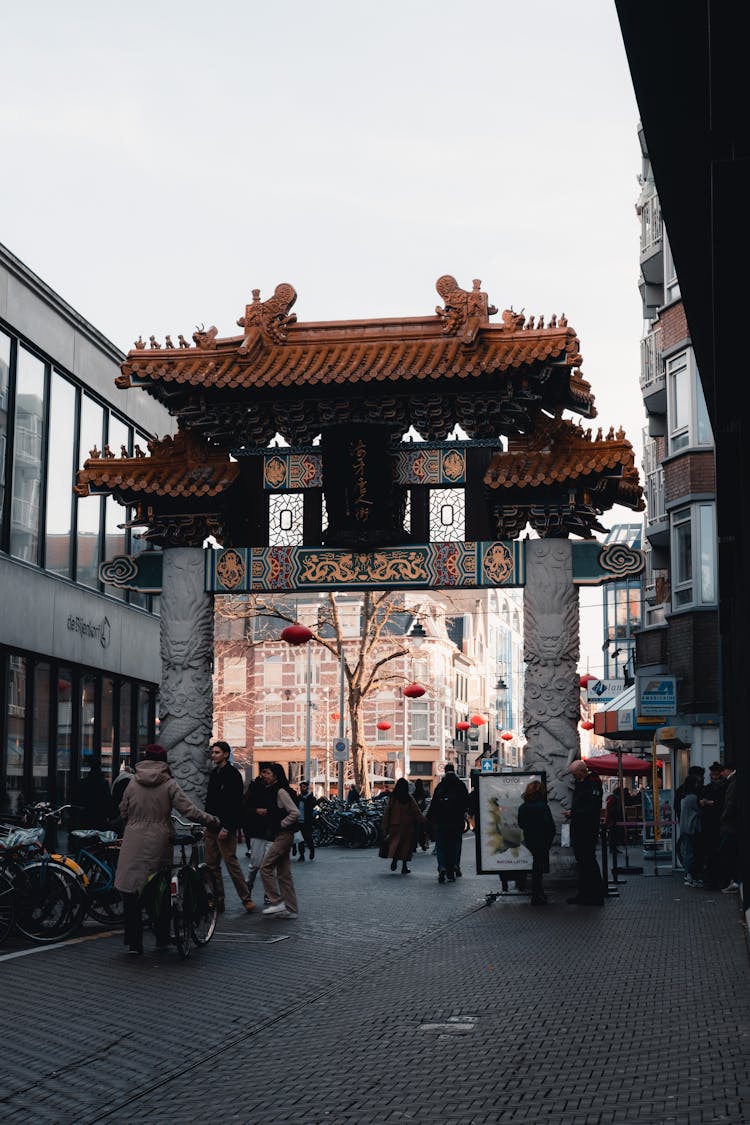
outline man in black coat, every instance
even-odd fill
[[[308,781],[301,781],[296,801],[300,814],[298,826],[302,839],[298,846],[298,862],[305,862],[305,845],[309,850],[309,859],[314,861],[315,853],[315,848],[313,836],[313,828],[314,810],[319,802],[312,791],[311,793]]]
[[[250,913],[254,908],[249,889],[242,875],[236,853],[238,829],[241,823],[242,815],[243,781],[240,772],[229,761],[231,749],[225,741],[217,741],[210,747],[210,756],[214,767],[209,776],[205,810],[219,819],[220,825],[218,831],[206,829],[205,858],[215,877],[218,897],[218,908],[220,912],[224,910],[224,888],[221,870],[222,859],[246,911]]]
[[[454,766],[449,762],[445,767],[444,779],[438,784],[433,795],[426,815],[431,834],[435,835],[437,864],[439,882],[452,881],[461,874],[460,862],[461,846],[466,814],[469,804],[469,795],[465,784],[456,776]]]
[[[600,779],[582,760],[576,760],[568,767],[575,780],[571,810],[564,813],[571,821],[571,834],[575,858],[578,865],[578,890],[574,897],[567,900],[569,904],[602,906],[605,898],[605,887],[596,856],[597,843],[599,839],[603,791]]]

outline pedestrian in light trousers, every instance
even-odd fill
[[[260,776],[264,784],[275,791],[276,799],[275,806],[271,811],[273,838],[260,868],[260,873],[268,905],[262,910],[264,915],[278,915],[294,918],[298,917],[298,904],[292,876],[290,858],[294,835],[299,818],[299,811],[290,793],[287,779],[283,767],[276,762],[262,768]]]

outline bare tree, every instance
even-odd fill
[[[404,681],[404,672],[393,667],[394,662],[410,653],[405,636],[412,614],[405,608],[403,592],[366,591],[361,594],[339,598],[333,593],[325,594],[318,603],[290,596],[271,599],[255,595],[217,599],[217,614],[222,618],[277,622],[280,627],[297,621],[297,602],[302,601],[305,606],[318,605],[315,621],[305,621],[312,633],[311,641],[328,650],[344,667],[346,699],[350,719],[352,768],[355,784],[361,793],[369,796],[368,750],[365,732],[364,705],[368,697],[382,689]],[[342,617],[342,606],[358,605],[360,616],[358,635],[348,636],[345,622]],[[259,645],[270,639],[279,639],[267,628],[255,628],[253,637],[245,641],[245,645]]]

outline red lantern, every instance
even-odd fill
[[[513,734],[507,731],[506,731],[501,734],[501,738],[505,741],[509,741],[513,739]]]
[[[456,729],[463,732],[470,729],[471,724],[466,721],[457,721],[456,724]]]
[[[378,730],[382,731],[386,731],[391,729],[391,723],[387,721],[381,720],[376,725]]]
[[[311,639],[313,635],[311,630],[305,626],[299,623],[295,623],[288,626],[283,629],[280,634],[281,639],[287,643],[293,645],[301,645],[306,643]]]
[[[586,730],[590,730],[594,728],[594,723],[589,720],[581,721],[581,725],[582,729]]]
[[[403,694],[408,698],[419,698],[425,694],[426,690],[423,686],[415,682],[406,686],[403,690]]]
[[[481,726],[485,724],[486,720],[483,716],[479,715],[472,715],[470,718],[471,725],[476,726]]]
[[[589,682],[594,680],[597,678],[589,673],[586,673],[579,678],[579,685],[581,689],[586,689]]]
[[[340,716],[341,715],[337,712],[333,712],[330,717],[333,722],[337,722],[339,720]]]

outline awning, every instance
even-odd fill
[[[655,731],[664,724],[665,717],[645,717],[637,715],[636,704],[636,686],[632,685],[620,693],[593,716],[595,735],[613,740],[650,741]]]

